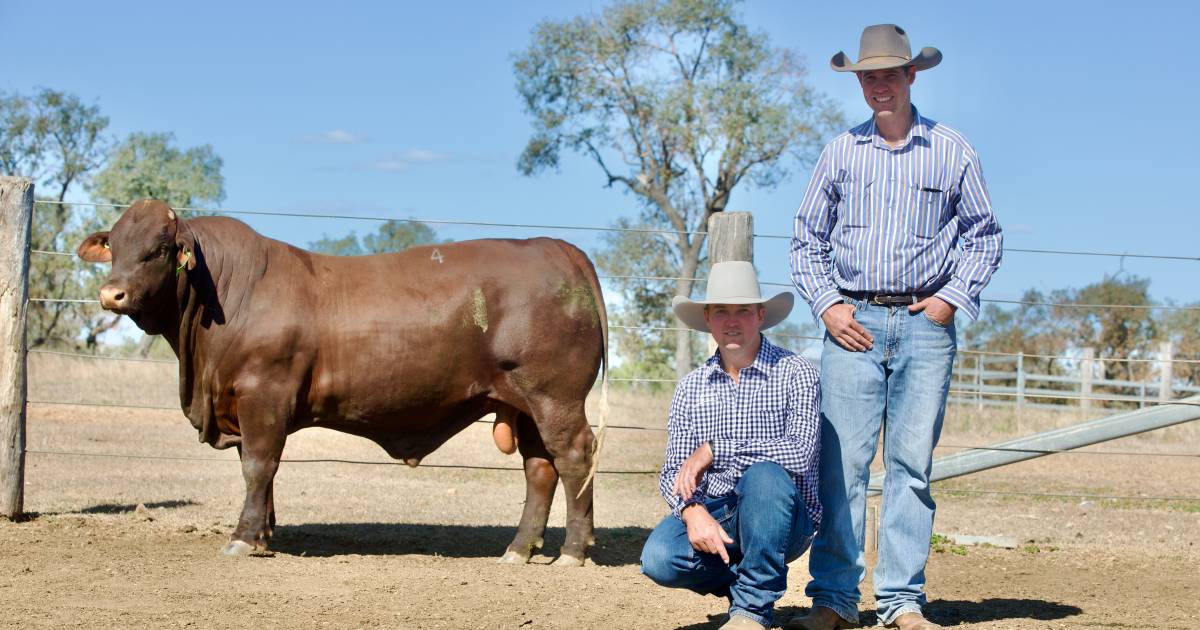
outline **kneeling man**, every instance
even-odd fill
[[[711,333],[718,346],[717,352],[678,383],[669,411],[667,448],[659,488],[673,512],[653,530],[642,552],[642,571],[658,584],[729,598],[729,621],[721,628],[755,630],[772,626],[774,603],[786,592],[787,565],[807,550],[822,515],[817,493],[820,394],[818,372],[810,362],[769,342],[760,332],[783,321],[792,308],[793,294],[785,293],[763,300],[752,263],[739,261],[713,264],[704,301],[694,301],[678,296],[674,300],[675,313],[688,327]]]

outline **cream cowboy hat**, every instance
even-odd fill
[[[690,328],[704,332],[710,330],[704,319],[703,306],[713,304],[764,304],[766,310],[764,322],[760,329],[764,330],[780,323],[787,317],[793,307],[794,297],[790,292],[783,292],[769,299],[762,298],[753,264],[745,261],[730,261],[713,264],[708,277],[705,300],[694,301],[684,296],[674,296],[673,309],[678,318]]]
[[[908,66],[912,66],[919,71],[935,67],[942,59],[942,54],[938,49],[931,47],[924,47],[917,56],[913,57],[908,37],[904,29],[894,24],[883,24],[866,27],[861,35],[858,62],[851,64],[845,52],[839,52],[831,58],[831,67],[837,72],[854,72],[876,70]]]

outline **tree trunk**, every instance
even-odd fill
[[[690,278],[694,278],[699,266],[699,260],[705,235],[696,235],[697,240],[688,251],[682,252],[683,263],[679,274],[682,279],[676,281],[676,295],[691,296],[695,282]],[[693,368],[692,347],[692,333],[688,330],[681,330],[676,332],[675,370],[677,378],[682,378]]]

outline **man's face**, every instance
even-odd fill
[[[915,70],[911,67],[867,71],[856,73],[863,91],[865,100],[876,115],[884,116],[907,113],[911,106],[910,87],[915,79]]]
[[[731,304],[712,304],[703,309],[705,320],[718,347],[736,350],[747,344],[753,343],[757,339],[765,317],[765,307],[760,304],[735,305]]]

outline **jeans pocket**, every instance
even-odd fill
[[[930,317],[927,310],[922,310],[921,313],[923,317],[928,323],[937,328],[947,330],[953,326],[954,321],[953,319],[949,322],[945,324],[939,322]]]

